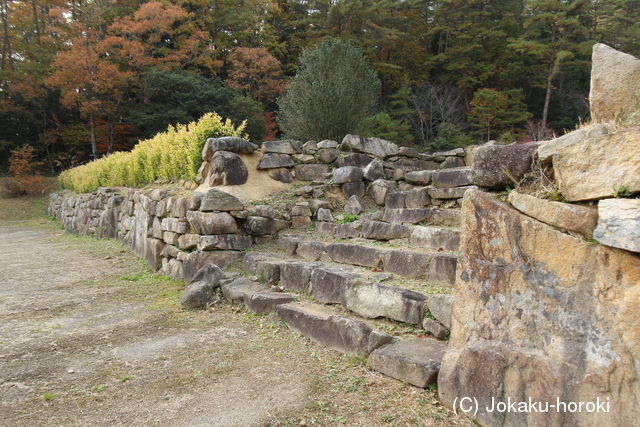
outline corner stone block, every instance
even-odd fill
[[[452,287],[455,285],[456,275],[457,257],[456,255],[442,254],[435,254],[432,259],[429,267],[428,278],[429,283],[437,286]]]
[[[339,303],[344,305],[345,301],[348,284],[353,280],[360,276],[353,269],[345,267],[325,267],[313,270],[311,274],[311,292],[315,299],[321,302],[331,304]]]
[[[432,339],[417,339],[410,341],[400,342],[382,347],[373,351],[367,361],[372,368],[391,377],[422,388],[436,382],[441,363],[447,347],[446,343]]]
[[[247,293],[244,296],[244,303],[247,309],[252,312],[258,314],[275,312],[278,305],[290,303],[297,298],[298,295],[286,293],[255,293],[251,294]]]
[[[276,310],[278,314],[288,327],[297,332],[302,334],[320,345],[340,352],[349,356],[362,358],[367,357],[375,349],[382,345],[391,341],[392,337],[374,330],[363,322],[339,316],[332,315],[327,317],[309,312],[292,304],[283,304],[277,306]]]
[[[312,273],[316,268],[320,268],[324,266],[324,264],[319,262],[285,262],[281,265],[280,272],[280,286],[285,289],[300,292],[308,291],[311,280]]]

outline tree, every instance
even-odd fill
[[[476,122],[472,125],[478,129],[478,134],[485,134],[488,140],[499,132],[512,128],[516,125],[528,120],[533,116],[526,111],[526,106],[522,101],[522,94],[520,90],[500,91],[492,89],[480,89],[475,94],[471,103],[472,109],[469,117]]]
[[[300,68],[286,94],[277,101],[280,108],[279,121],[282,129],[289,137],[299,139],[340,139],[349,133],[362,133],[366,117],[374,116],[376,103],[380,87],[380,81],[364,59],[362,50],[353,44],[337,38],[327,37],[312,49],[304,51],[300,60]]]
[[[210,79],[192,74],[184,70],[163,70],[151,69],[145,74],[138,96],[137,102],[131,106],[126,121],[138,124],[146,136],[150,137],[166,129],[168,125],[186,124],[197,119],[208,112],[215,112],[224,117],[230,119],[237,126],[247,119],[247,126],[245,130],[254,141],[259,141],[266,136],[267,131],[261,106],[256,102],[242,95],[234,89],[223,87],[219,79]]]

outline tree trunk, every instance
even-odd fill
[[[90,135],[91,143],[92,155],[94,159],[97,159],[97,148],[96,139],[95,120],[93,114],[90,114]]]
[[[543,110],[542,121],[542,125],[543,129],[547,129],[547,122],[550,99],[552,91],[553,72],[555,59],[555,51],[552,51],[551,55],[547,85],[545,101]]]

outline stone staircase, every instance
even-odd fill
[[[256,246],[242,257],[242,274],[232,273],[220,283],[221,292],[229,302],[243,303],[246,309],[254,313],[275,313],[290,328],[318,344],[354,357],[366,358],[370,367],[394,378],[421,387],[426,387],[436,381],[440,363],[447,346],[445,339],[451,326],[451,288],[455,282],[457,255],[460,240],[459,223],[459,210],[433,208],[423,209],[399,209],[360,215],[357,221],[345,224],[320,221],[313,232],[282,231],[270,245]],[[406,221],[384,222],[382,217],[393,215]],[[430,225],[415,225],[406,218],[413,219]]]

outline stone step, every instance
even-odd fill
[[[349,356],[365,358],[374,350],[384,344],[391,342],[392,336],[377,331],[368,324],[362,321],[338,315],[324,307],[306,303],[279,304],[276,309],[279,316],[288,327],[310,339],[320,345],[340,352]]]
[[[436,382],[442,359],[448,345],[444,342],[429,338],[419,339],[398,342],[379,347],[370,353],[367,361],[370,367],[384,374],[394,378],[422,388]]]
[[[318,301],[327,304],[339,304],[345,308],[366,318],[386,318],[414,325],[421,325],[424,319],[425,309],[433,297],[417,290],[407,289],[399,283],[400,278],[387,274],[350,266],[331,265],[320,262],[307,262],[270,257],[270,253],[250,252],[245,254],[244,264],[249,268],[249,272],[261,277],[263,281],[273,285],[278,285],[288,291],[308,294]],[[450,300],[442,300],[445,302],[432,304],[431,315],[443,325],[450,325]],[[420,287],[426,291],[432,290],[423,286]],[[235,279],[239,281],[248,279]],[[444,308],[440,309],[441,304]]]

